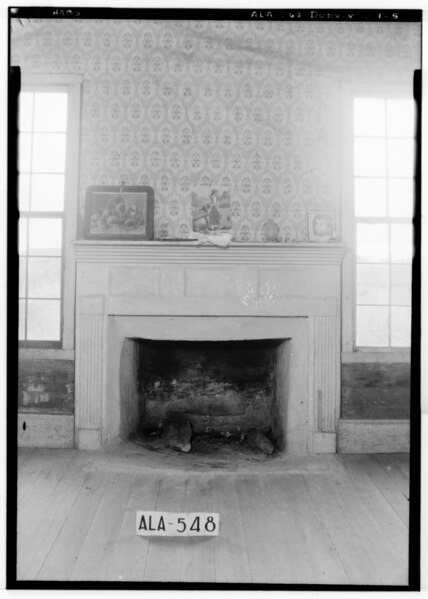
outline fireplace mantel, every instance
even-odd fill
[[[295,454],[335,452],[340,400],[340,339],[341,265],[346,246],[338,243],[232,243],[225,248],[211,245],[198,245],[190,241],[97,241],[79,240],[74,243],[76,266],[76,446],[82,449],[94,449],[119,440],[121,431],[119,369],[124,341],[130,338],[198,340],[213,340],[281,338],[290,340],[290,373],[289,410],[287,416],[287,451]]]
[[[199,245],[191,241],[153,241],[79,240],[74,243],[76,262],[137,263],[141,264],[150,263],[207,264],[265,264],[269,265],[292,264],[341,264],[345,251],[345,245],[337,243],[232,243],[226,247],[210,245]]]

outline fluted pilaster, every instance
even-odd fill
[[[76,441],[79,448],[95,448],[101,446],[102,414],[104,387],[105,347],[105,321],[103,311],[104,302],[102,297],[81,297],[78,307],[76,329],[76,426],[78,433]]]

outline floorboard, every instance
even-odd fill
[[[406,473],[404,468],[404,464],[400,461],[395,460],[387,454],[379,454],[377,455],[373,455],[373,459],[382,467],[385,473],[391,480],[391,482],[397,486],[405,498],[408,499],[409,495],[409,477],[408,472]]]
[[[18,578],[33,580],[37,579],[40,571],[56,540],[75,500],[84,483],[87,473],[82,470],[80,464],[67,465],[67,469],[54,469],[50,463],[43,472],[43,476],[38,478],[32,492],[18,507],[18,544]],[[59,571],[62,577],[64,572]]]
[[[407,584],[407,568],[401,557],[401,553],[397,553],[391,546],[383,531],[379,522],[370,511],[350,478],[345,476],[341,481],[336,480],[334,487],[337,496],[347,517],[349,533],[356,537],[360,545],[376,570],[376,577],[383,584]]]
[[[147,510],[153,511],[157,509],[157,504],[161,483],[161,478],[155,474],[147,474],[146,476],[136,475],[126,508],[119,516],[121,520],[121,525],[115,542],[106,564],[106,579],[120,581],[141,581],[146,580],[144,574],[148,557],[150,538],[136,535],[136,511]]]
[[[269,552],[279,556],[272,564],[275,570],[272,574],[273,582],[281,582],[285,574],[289,582],[298,584],[313,582],[311,567],[299,522],[296,518],[295,504],[288,493],[289,488],[301,486],[303,479],[301,474],[288,475],[281,474],[279,475],[265,476],[261,479],[262,499],[261,509],[264,518]]]
[[[49,449],[44,450],[33,450],[30,456],[26,451],[27,458],[22,465],[18,465],[17,494],[18,502],[28,494],[33,495],[35,489],[41,488],[46,489],[50,482],[54,486],[57,484],[59,479],[76,458],[76,452],[70,452],[64,456],[59,449],[57,454]]]
[[[275,458],[266,462],[234,457],[229,468],[224,455],[216,462],[215,456],[184,456],[171,453],[170,458],[124,444],[104,452],[81,452],[74,450],[25,449],[19,452],[17,546],[17,579],[25,580],[165,582],[258,583],[273,584],[406,585],[408,566],[408,457],[401,455],[341,455]],[[218,512],[220,516],[219,536],[211,537],[144,537],[136,534],[136,512],[141,510],[175,512]]]
[[[181,564],[180,581],[185,582],[216,582],[216,571],[214,555],[214,548],[218,541],[218,537],[189,537],[181,538],[180,550],[181,548]],[[190,513],[200,512],[204,513],[211,512],[219,512],[218,507],[213,500],[210,476],[196,476],[198,475],[187,478],[185,486],[185,499],[183,512]]]
[[[148,544],[148,551],[146,563],[144,571],[144,580],[151,581],[166,581],[164,582],[180,581],[181,575],[181,539],[178,537],[141,537],[141,540]],[[185,500],[185,489],[187,478],[179,476],[175,474],[171,474],[166,477],[159,477],[159,491],[156,504],[153,508],[143,505],[138,509],[145,510],[154,510],[166,512],[183,512]],[[169,565],[165,573],[165,563]]]
[[[396,467],[400,467],[408,480],[409,475],[410,463],[410,458],[409,454],[393,454],[393,463]],[[375,457],[382,459],[384,457],[390,460],[390,454],[380,454]]]
[[[340,492],[335,488],[340,482],[337,477],[306,476],[305,481],[311,495],[312,500],[337,550],[351,584],[380,584],[380,579],[377,571],[366,551],[365,545],[362,541],[360,533],[353,528],[347,513],[347,507],[340,499]]]
[[[382,533],[385,537],[398,556],[401,556],[402,563],[406,563],[408,552],[408,525],[402,521],[393,508],[385,499],[384,495],[369,475],[361,466],[361,460],[360,456],[347,454],[344,458],[347,471],[355,487],[356,492],[370,512],[377,523],[382,530]]]
[[[270,476],[259,476],[257,477],[238,477],[236,483],[242,520],[244,525],[244,533],[252,578],[252,582],[263,583],[279,583],[285,580],[295,583],[300,577],[300,568],[309,570],[308,565],[294,544],[296,533],[293,520],[293,514],[274,497],[269,482]]]
[[[24,448],[23,446],[17,456],[18,468],[21,469],[23,468],[24,464],[30,460],[31,456],[35,453],[36,449],[34,448]]]
[[[91,523],[85,540],[69,580],[107,580],[111,576],[110,565],[112,555],[122,523],[124,511],[126,510],[134,480],[134,476],[127,473],[115,472],[110,476],[110,480],[106,486],[98,508]]]
[[[276,499],[281,509],[286,509],[291,513],[295,523],[296,537],[293,541],[294,545],[298,544],[301,555],[305,557],[307,569],[300,573],[300,582],[317,584],[334,580],[339,584],[349,584],[350,580],[328,530],[318,512],[306,483],[304,476],[292,477],[279,475],[272,479],[271,486],[276,489]],[[292,542],[286,535],[285,542]]]
[[[220,533],[213,544],[216,582],[236,582],[238,572],[240,582],[252,582],[252,577],[245,537],[244,523],[237,492],[236,475],[232,474],[213,476],[211,480],[211,486],[213,501],[213,511],[220,513]]]
[[[393,473],[387,471],[384,467],[380,465],[376,458],[372,455],[368,456],[354,456],[354,465],[359,471],[367,474],[382,494],[387,502],[406,526],[408,525],[408,517],[409,509],[407,497],[394,477]]]
[[[98,508],[106,487],[106,473],[89,472],[86,476],[61,528],[43,565],[38,575],[37,580],[55,580],[60,571],[62,580],[69,580],[86,538],[89,528]]]

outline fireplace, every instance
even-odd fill
[[[271,339],[227,341],[181,341],[138,339],[133,338],[124,340],[120,362],[121,434],[123,438],[160,432],[164,434],[170,422],[188,425],[190,437],[209,436],[243,440],[253,430],[267,439],[268,446],[282,451],[286,443],[285,437],[287,405],[288,349],[287,339]]]
[[[163,414],[162,408],[154,404],[154,395],[143,398],[141,380],[129,373],[136,369],[141,371],[141,354],[156,346],[158,354],[168,345],[176,351],[192,346],[197,352],[202,348],[222,348],[220,354],[239,347],[249,353],[259,351],[259,360],[270,363],[272,428],[276,444],[288,454],[301,455],[336,451],[336,429],[339,416],[340,382],[340,274],[344,248],[339,244],[233,244],[228,248],[198,247],[190,242],[79,241],[74,244],[77,265],[76,330],[76,400],[75,431],[76,446],[81,449],[95,449],[127,438],[139,427]],[[237,398],[237,382],[216,380],[226,398],[228,384],[230,404],[236,411],[244,400]],[[212,409],[206,396],[197,410],[215,410],[226,404],[225,399]],[[189,357],[187,369],[192,368]]]

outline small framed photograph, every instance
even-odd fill
[[[335,212],[332,210],[308,210],[309,241],[320,242],[327,242],[336,239],[335,224]]]
[[[154,201],[154,192],[152,187],[148,186],[91,186],[87,189],[85,206],[84,229],[84,235],[86,239],[115,239],[148,240],[153,239]]]

